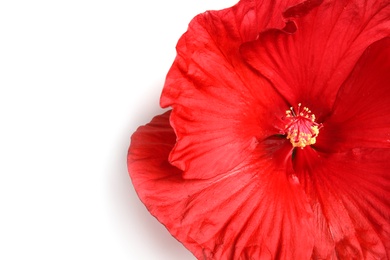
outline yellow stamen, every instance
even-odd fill
[[[285,131],[287,135],[287,139],[289,139],[293,147],[298,147],[303,148],[308,145],[316,144],[316,139],[319,133],[319,131],[322,127],[322,125],[315,122],[316,116],[312,114],[310,110],[306,107],[301,108],[301,102],[298,105],[297,113],[295,113],[294,108],[290,106],[290,109],[286,111],[286,119],[288,120],[288,124],[285,127]]]

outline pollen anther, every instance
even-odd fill
[[[315,122],[316,118],[314,114],[306,107],[301,108],[301,103],[298,103],[297,113],[295,113],[294,108],[290,106],[290,109],[286,111],[286,119],[288,120],[288,124],[285,127],[286,138],[289,139],[293,147],[298,147],[303,148],[308,145],[316,144],[316,139],[322,126],[323,125]]]

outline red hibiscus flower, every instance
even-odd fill
[[[139,197],[154,216],[199,259],[390,259],[390,0],[308,0],[304,2],[293,0],[242,0],[234,7],[219,11],[210,11],[195,17],[177,44],[177,56],[167,76],[160,104],[173,110],[154,118],[148,125],[140,127],[132,137],[128,158],[129,172]]]

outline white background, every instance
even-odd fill
[[[147,123],[154,115],[161,112],[158,103],[165,76],[175,56],[175,46],[180,35],[184,33],[191,18],[197,14],[209,9],[220,9],[234,5],[235,0],[212,0],[118,1],[114,0],[20,1],[0,1],[0,259],[51,259],[104,259],[189,260],[195,258],[178,242],[149,214],[137,197],[127,173],[126,158],[130,135],[139,125]]]

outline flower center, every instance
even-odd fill
[[[293,107],[286,111],[286,119],[289,121],[285,127],[285,131],[287,135],[287,139],[289,139],[293,147],[298,147],[303,148],[308,145],[316,144],[316,138],[319,133],[319,129],[322,128],[322,124],[315,123],[315,115],[311,113],[311,111],[306,107],[301,108],[301,104],[299,102],[297,112],[296,114]]]

